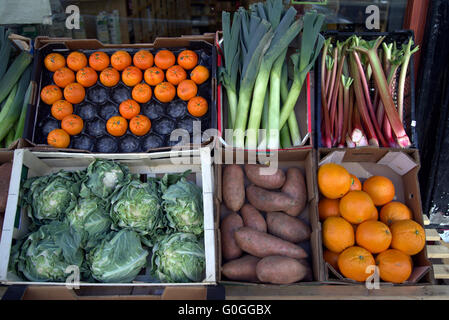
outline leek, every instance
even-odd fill
[[[280,56],[302,29],[302,21],[300,20],[294,21],[296,15],[296,11],[292,6],[285,14],[276,29],[269,48],[264,55],[257,77],[254,89],[251,108],[251,111],[248,123],[247,138],[247,146],[255,146],[257,141],[257,135],[260,124],[265,94],[272,66],[279,56]],[[237,147],[244,147],[243,142],[245,141],[237,141]],[[270,130],[280,130],[279,125],[276,129],[271,127]],[[269,113],[269,117],[274,116],[280,116]],[[244,128],[236,126],[236,129],[244,129]],[[270,92],[270,98],[272,99]]]
[[[295,112],[292,112],[289,117],[287,123],[281,129],[281,143],[283,148],[288,148],[294,146],[301,145],[301,137]],[[281,99],[282,105],[286,101],[288,94],[289,90],[287,60],[283,66],[281,78]]]
[[[235,147],[243,148],[244,144],[245,130],[248,118],[248,114],[252,96],[254,85],[261,62],[261,58],[270,45],[273,37],[273,32],[270,23],[261,19],[253,13],[250,18],[243,8],[239,8],[242,18],[241,35],[240,39],[242,51],[242,59],[241,70],[240,87],[237,108],[238,112],[236,116],[233,135]],[[266,96],[264,92],[262,99]]]
[[[241,18],[238,13],[234,14],[232,26],[231,26],[230,13],[226,12],[222,12],[223,38],[223,44],[224,66],[220,68],[219,73],[221,81],[226,90],[229,108],[229,114],[228,127],[233,128],[237,111],[237,84],[240,53],[239,38],[239,34],[241,23]]]
[[[300,55],[292,55],[292,60],[294,64],[294,80],[286,101],[283,105],[280,117],[280,126],[282,129],[293,110],[299,96],[306,76],[312,67],[322,48],[325,40],[319,33],[324,21],[324,15],[313,12],[308,12],[303,16],[304,28],[301,43]]]

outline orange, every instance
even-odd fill
[[[137,67],[142,70],[145,70],[153,66],[154,58],[152,53],[147,50],[142,49],[135,53],[133,57],[133,64]]]
[[[413,266],[412,262],[411,257],[404,253],[398,250],[394,249],[389,249],[379,254],[376,258],[376,263],[379,269],[379,275],[381,279],[388,282],[397,283],[402,283],[408,279],[411,275]]]
[[[338,262],[339,269],[343,276],[350,279],[361,282],[366,281],[367,278],[374,272],[374,268],[370,270],[368,267],[375,266],[375,261],[371,253],[365,249],[357,246],[353,246],[345,250],[339,255]]]
[[[46,85],[41,91],[41,100],[45,103],[49,105],[51,105],[57,101],[62,99],[62,92],[60,88],[58,86],[54,85]]]
[[[84,87],[80,84],[75,82],[70,84],[66,86],[64,90],[64,94],[65,100],[69,101],[70,103],[75,104],[79,103],[83,101],[85,97],[85,91]]]
[[[351,186],[351,178],[349,172],[345,168],[340,165],[332,163],[328,163],[320,166],[318,173],[318,185],[321,193],[326,197],[330,199],[335,199],[343,197],[349,190]]]
[[[339,270],[338,265],[338,261],[339,253],[336,253],[326,249],[323,253],[324,260],[329,264],[337,271]]]
[[[112,54],[110,61],[113,68],[118,69],[116,70],[121,71],[131,65],[132,61],[132,59],[129,53],[125,51],[121,50],[119,50]]]
[[[108,132],[109,133],[114,136],[121,136],[125,134],[127,130],[128,126],[127,120],[124,118],[120,116],[113,116],[108,120],[106,124],[106,128]]]
[[[51,113],[54,118],[58,120],[62,120],[64,117],[69,115],[73,113],[73,105],[67,101],[63,100],[58,100],[52,105],[51,109]]]
[[[169,68],[175,64],[176,60],[175,56],[171,51],[165,50],[160,50],[160,51],[156,53],[154,60],[155,65],[161,69],[165,70]]]
[[[391,180],[385,177],[381,176],[372,176],[366,180],[363,184],[363,190],[369,194],[373,201],[376,206],[380,206],[384,205],[393,200],[395,193],[395,189],[393,184]]]
[[[399,220],[403,220],[412,219],[412,213],[409,208],[405,205],[401,203],[396,201],[393,201],[383,206],[380,212],[380,220],[385,223],[385,224],[390,225],[394,222]]]
[[[186,79],[187,78],[187,74],[185,70],[180,66],[179,65],[175,65],[167,69],[166,74],[167,81],[173,84],[174,85],[178,85],[181,81]]]
[[[104,86],[108,87],[112,87],[116,85],[120,80],[120,75],[118,71],[116,69],[112,68],[105,68],[100,74],[100,81]]]
[[[89,66],[93,69],[97,71],[101,71],[105,69],[109,66],[110,60],[109,56],[104,52],[100,51],[99,51],[92,53],[89,57]]]
[[[349,191],[340,201],[339,206],[340,212],[343,218],[350,222],[354,224],[359,224],[367,220],[372,217],[374,204],[369,196],[366,192],[362,191]]]
[[[155,87],[154,92],[155,97],[160,101],[164,103],[169,102],[173,100],[176,94],[176,90],[174,86],[171,83],[167,82],[162,82]]]
[[[66,148],[69,146],[70,142],[70,137],[68,133],[61,129],[53,129],[47,136],[47,143],[52,146],[58,148]]]
[[[98,75],[96,71],[93,69],[89,67],[85,67],[76,72],[76,79],[78,83],[85,87],[89,87],[95,85],[98,79]]]
[[[76,135],[80,133],[82,131],[84,124],[83,120],[78,115],[72,114],[63,118],[61,122],[61,128],[69,134],[72,135]]]
[[[366,249],[372,253],[379,253],[388,249],[391,243],[392,237],[391,233],[387,225],[379,221],[368,220],[358,225],[356,232],[356,241],[357,245],[362,247]]]
[[[350,173],[351,180],[351,184],[350,191],[358,191],[362,190],[362,185],[360,181],[355,175],[351,174]]]
[[[416,254],[420,252],[424,247],[426,242],[425,237],[425,232],[422,226],[416,222],[412,220],[400,220],[392,223],[390,227],[391,232],[392,236],[391,248],[397,249],[411,256]]]
[[[344,219],[340,217],[328,217],[324,222],[322,228],[323,243],[326,248],[336,253],[339,253],[345,249],[354,245],[355,241],[354,230],[350,223]]]
[[[69,54],[67,58],[67,66],[74,71],[77,71],[87,66],[87,60],[86,56],[83,53],[75,51]]]
[[[151,127],[151,122],[149,118],[144,115],[137,115],[131,119],[129,125],[130,131],[134,134],[138,136],[142,136],[146,134],[150,131]]]
[[[144,83],[140,83],[135,86],[134,87],[132,91],[132,98],[136,101],[140,103],[144,103],[149,102],[152,96],[152,92],[151,87]]]
[[[208,109],[208,105],[207,100],[202,97],[198,96],[197,96],[190,99],[187,106],[188,111],[192,116],[197,117],[201,117],[207,113]]]
[[[197,92],[197,87],[194,81],[190,80],[184,80],[179,83],[179,84],[177,88],[177,94],[179,98],[185,101],[187,101],[196,96]]]
[[[374,205],[373,208],[370,218],[367,220],[373,220],[375,221],[379,220],[379,214],[377,209]]]
[[[45,67],[50,71],[53,72],[63,67],[65,67],[66,63],[65,59],[61,54],[57,53],[50,53],[45,57],[44,62]]]
[[[62,67],[54,72],[53,76],[53,80],[56,85],[62,88],[73,82],[75,82],[75,76],[74,72],[70,69],[66,67]]]
[[[331,216],[335,216],[336,217],[340,216],[339,207],[339,199],[331,199],[323,198],[319,201],[318,205],[319,215],[320,221],[324,221],[327,218]]]
[[[183,50],[178,56],[177,60],[179,65],[184,68],[184,69],[189,70],[193,69],[198,63],[198,58],[197,54],[193,51],[189,50]]]
[[[156,67],[152,67],[148,69],[147,69],[144,74],[144,78],[146,83],[152,86],[155,86],[164,81],[164,73],[160,68]]]
[[[129,99],[122,102],[119,107],[119,111],[122,117],[126,119],[130,119],[134,117],[140,113],[140,105],[135,101],[131,99]]]
[[[197,85],[199,85],[207,81],[210,75],[209,70],[205,67],[201,65],[199,65],[195,67],[190,74],[190,79],[194,81]]]
[[[125,68],[122,73],[122,80],[124,84],[130,87],[134,86],[142,81],[142,71],[138,68],[134,66],[130,66],[126,68]]]

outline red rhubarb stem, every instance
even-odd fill
[[[368,111],[374,127],[376,134],[380,141],[382,147],[386,147],[388,146],[387,142],[383,136],[381,129],[382,122],[377,122],[377,120],[371,100],[367,81],[360,59],[356,51],[352,52],[354,58],[356,62],[360,77]]]
[[[410,141],[399,118],[398,112],[396,110],[393,99],[390,93],[389,87],[383,71],[381,63],[377,54],[377,48],[379,44],[383,41],[384,37],[380,37],[376,42],[376,45],[372,48],[368,49],[357,47],[355,49],[366,54],[367,55],[373,70],[374,78],[386,113],[394,133],[397,139],[399,146],[404,147],[410,147]]]

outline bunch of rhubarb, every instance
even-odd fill
[[[408,148],[411,144],[403,125],[404,113],[404,98],[405,84],[410,58],[420,47],[415,46],[411,38],[399,48],[396,42],[388,43],[384,42],[384,37],[379,37],[375,40],[369,42],[355,35],[342,42],[338,41],[334,43],[332,38],[327,38],[322,49],[321,68],[321,127],[322,145],[329,148],[334,147],[380,146]]]

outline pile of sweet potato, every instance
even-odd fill
[[[307,260],[308,254],[298,243],[310,240],[311,229],[298,216],[305,207],[307,202],[307,191],[304,176],[299,168],[289,168],[286,173],[281,169],[277,169],[276,173],[271,175],[264,175],[262,171],[263,165],[247,164],[243,168],[239,165],[227,165],[223,171],[223,203],[232,212],[222,219],[220,227],[221,233],[222,257],[225,262],[222,268],[222,275],[230,280],[261,283],[286,284],[312,280],[312,271]],[[250,183],[245,189],[245,176]]]

